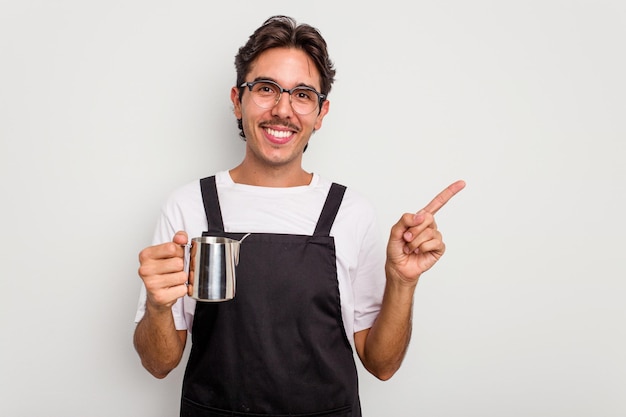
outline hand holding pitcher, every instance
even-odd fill
[[[167,242],[162,244],[149,247],[141,251],[139,255],[140,266],[138,272],[146,288],[147,294],[147,306],[163,309],[169,309],[181,297],[187,293],[187,275],[184,270],[184,247],[188,241],[187,232],[180,231],[176,233],[171,242]]]

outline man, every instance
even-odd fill
[[[181,360],[189,332],[193,341],[183,383],[181,416],[270,415],[361,416],[353,350],[370,373],[383,380],[389,379],[400,367],[410,338],[413,295],[419,277],[443,255],[445,247],[432,215],[465,186],[461,180],[451,185],[417,214],[406,214],[392,227],[386,253],[379,241],[372,206],[356,193],[302,169],[302,155],[313,132],[319,129],[329,109],[328,97],[335,73],[324,39],[316,29],[280,15],[268,19],[249,39],[236,56],[237,82],[231,91],[231,98],[247,151],[239,166],[180,188],[168,199],[155,234],[154,245],[141,251],[139,274],[144,284],[133,341],[145,368],[159,379],[165,377]],[[184,267],[184,244],[201,233],[238,239],[251,232],[242,245],[237,274],[237,294],[233,300],[221,303],[201,303],[189,297],[192,290]]]

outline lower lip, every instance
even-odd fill
[[[281,145],[284,144],[288,143],[294,136],[294,134],[284,137],[276,137],[269,134],[265,131],[264,132],[266,139],[272,143]]]

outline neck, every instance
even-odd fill
[[[269,187],[292,187],[309,185],[312,179],[313,174],[306,171],[300,167],[292,169],[287,169],[284,167],[266,167],[262,169],[247,166],[247,164],[243,163],[229,171],[230,176],[235,183],[258,186]]]

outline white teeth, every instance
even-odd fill
[[[292,132],[290,131],[280,131],[268,128],[266,128],[266,131],[271,135],[278,138],[284,138],[288,137],[292,135]]]

